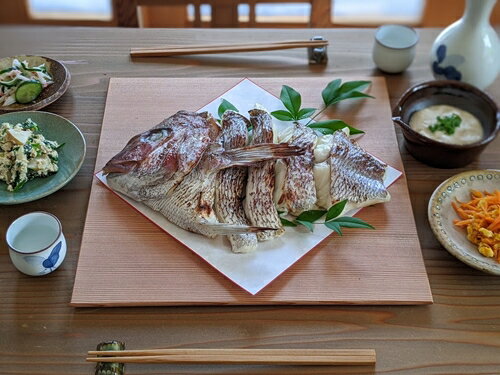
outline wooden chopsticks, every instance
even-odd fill
[[[130,53],[131,56],[140,57],[167,56],[191,55],[196,54],[210,54],[223,53],[240,52],[261,51],[287,49],[310,47],[320,47],[328,45],[328,41],[324,40],[288,40],[290,41],[272,42],[260,42],[233,44],[195,45],[178,46],[180,45],[170,46],[149,47],[141,48],[131,48]]]
[[[194,363],[215,364],[262,364],[285,365],[373,365],[376,361],[376,354],[374,349],[153,349],[149,350],[98,351],[89,351],[88,355],[97,357],[89,357],[85,360],[92,362],[142,363],[159,363],[182,364]]]

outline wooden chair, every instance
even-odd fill
[[[191,4],[195,7],[193,22],[186,21],[184,26],[189,27],[214,27],[218,28],[233,27],[331,27],[330,17],[331,7],[331,0],[247,0],[243,1],[225,0],[115,0],[114,4],[117,16],[119,26],[132,27],[137,27],[138,23],[137,21],[138,17],[137,6],[143,7],[144,6],[164,6],[175,7],[185,9],[187,5]],[[289,23],[285,22],[257,23],[255,8],[258,3],[311,3],[311,8],[310,21],[307,23]],[[248,22],[240,22],[238,18],[238,3],[249,4],[249,18]],[[206,4],[210,5],[212,9],[211,20],[208,24],[202,20],[200,8],[202,4]],[[168,16],[168,12],[162,13]]]

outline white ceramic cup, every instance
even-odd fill
[[[62,263],[65,257],[67,248],[60,221],[52,214],[45,212],[33,212],[24,215],[13,221],[7,230],[6,237],[6,241],[9,248],[10,257],[14,265],[21,272],[33,276],[39,276],[47,274],[58,268]]]
[[[400,73],[410,66],[414,58],[415,54],[416,45],[418,41],[418,35],[414,29],[410,27],[402,25],[383,25],[377,29],[372,54],[373,61],[380,70],[389,73]]]

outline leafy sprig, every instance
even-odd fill
[[[361,219],[347,216],[340,216],[342,213],[348,201],[344,200],[333,205],[327,210],[313,210],[305,211],[298,216],[295,220],[291,221],[280,216],[281,222],[283,226],[294,227],[301,225],[313,232],[314,230],[314,225],[319,224],[323,224],[327,227],[342,236],[343,233],[341,228],[356,228],[375,229],[373,226]],[[315,222],[322,217],[325,216],[324,222]]]
[[[280,95],[280,99],[283,104],[287,110],[276,110],[270,114],[279,120],[286,121],[298,121],[312,116],[316,110],[316,108],[301,108],[301,95],[295,90],[289,86],[283,84]]]
[[[343,100],[349,99],[366,98],[374,98],[362,91],[370,85],[371,81],[349,81],[342,84],[341,79],[337,79],[330,82],[322,91],[322,98],[325,106],[320,110],[313,108],[301,108],[301,94],[291,87],[283,85],[280,95],[280,99],[286,110],[279,110],[271,112],[271,115],[282,121],[297,121],[310,118],[306,125],[319,131],[324,134],[330,134],[337,130],[348,127],[351,135],[356,134],[363,134],[364,132],[351,126],[340,120],[330,120],[315,122],[312,121],[327,108]]]

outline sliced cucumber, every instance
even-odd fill
[[[9,88],[14,86],[18,84],[20,80],[17,76],[16,78],[14,78],[10,81],[0,81],[0,85],[7,87],[9,87]]]
[[[43,88],[42,84],[38,81],[28,81],[21,84],[17,89],[15,94],[15,98],[18,103],[22,104],[26,104],[31,102],[37,98],[40,94],[42,92]]]

